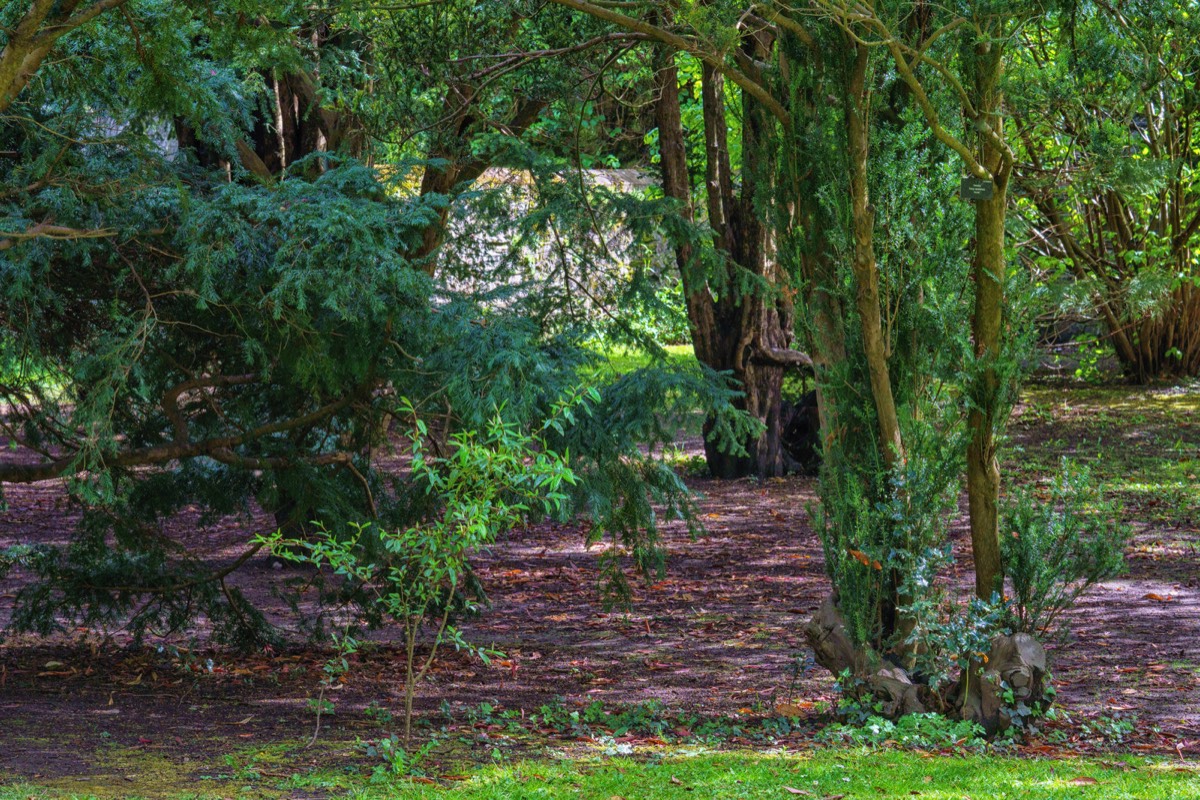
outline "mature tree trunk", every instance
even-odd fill
[[[996,432],[1003,422],[1002,388],[995,362],[1001,356],[1006,273],[1005,228],[1008,186],[1012,162],[1003,149],[1002,98],[999,83],[1003,67],[1003,48],[999,42],[981,41],[976,44],[974,94],[982,125],[988,126],[996,138],[981,136],[981,164],[993,175],[994,187],[992,199],[976,201],[976,244],[973,268],[975,292],[972,331],[977,368],[969,392],[972,402],[968,418],[967,481],[977,596],[989,600],[1001,587],[1003,572],[999,544],[998,510],[1001,478],[996,453]]]
[[[706,423],[706,458],[711,473],[718,478],[736,478],[754,474],[765,477],[782,475],[790,464],[782,445],[783,426],[782,385],[786,370],[812,366],[806,355],[791,350],[793,310],[786,288],[786,274],[773,254],[771,180],[774,174],[772,132],[775,127],[769,112],[747,96],[743,108],[743,177],[740,194],[736,193],[730,166],[722,77],[707,65],[702,71],[702,94],[706,149],[706,194],[708,217],[717,251],[725,258],[721,274],[699,275],[693,246],[684,243],[675,252],[680,269],[696,358],[714,370],[731,372],[745,392],[738,405],[763,425],[762,434],[743,444],[745,455],[724,452],[707,438],[712,422]],[[664,195],[679,201],[689,219],[693,213],[678,94],[678,76],[673,52],[662,50],[656,72],[655,120],[658,127]],[[739,284],[738,270],[763,278],[767,288],[742,289]],[[744,46],[760,58],[771,43],[753,37]]]
[[[82,5],[78,2],[56,2],[52,0],[31,0],[25,12],[6,31],[6,41],[0,52],[0,113],[4,113],[28,84],[62,37],[90,22],[105,12],[124,4],[128,0],[100,0]]]

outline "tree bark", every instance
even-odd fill
[[[865,82],[870,54],[864,44],[856,44],[847,88],[846,123],[850,168],[851,209],[854,241],[853,271],[855,280],[855,297],[861,323],[864,354],[868,369],[879,434],[879,453],[881,461],[889,471],[904,460],[904,449],[888,364],[889,345],[885,340],[880,309],[878,272],[873,242],[875,211],[870,203],[868,183],[869,143],[869,97]]]
[[[967,482],[977,596],[988,601],[1002,587],[1003,571],[1000,553],[998,517],[1000,474],[996,451],[996,431],[1002,423],[1002,388],[995,363],[1001,354],[1006,281],[1005,224],[1011,158],[992,137],[981,136],[981,164],[993,175],[993,199],[977,201],[975,229],[976,245],[973,263],[974,297],[972,332],[976,368],[969,394],[973,403],[968,415]],[[1002,100],[999,83],[1003,67],[1003,50],[999,42],[980,41],[975,47],[975,102],[980,114],[979,124],[986,125],[1003,141],[1003,125],[1000,116]]]
[[[740,195],[735,192],[729,159],[723,78],[714,68],[702,69],[702,96],[705,131],[705,188],[708,216],[715,246],[724,259],[724,268],[716,275],[698,275],[693,246],[684,242],[675,249],[682,280],[696,359],[715,370],[731,372],[745,392],[737,405],[764,426],[761,435],[743,443],[746,455],[725,452],[707,438],[712,422],[706,422],[706,460],[713,477],[730,479],[754,475],[767,477],[783,475],[788,465],[782,445],[783,424],[782,383],[788,369],[812,369],[808,356],[791,350],[793,310],[786,288],[786,275],[771,252],[771,180],[774,174],[772,133],[774,124],[771,113],[749,97],[743,97],[743,177]],[[659,131],[660,163],[664,194],[678,201],[689,220],[693,217],[691,177],[688,171],[678,92],[678,75],[673,52],[662,48],[655,75],[655,120]],[[737,288],[738,270],[750,272],[781,291]],[[744,46],[760,58],[770,43],[752,38]]]

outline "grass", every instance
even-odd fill
[[[1067,389],[1030,386],[1023,394],[1023,406],[1012,424],[1013,446],[1004,466],[1018,482],[1027,482],[1057,471],[1060,457],[1067,456],[1088,464],[1109,493],[1124,503],[1131,516],[1139,521],[1168,524],[1200,515],[1200,403],[1200,384],[1170,389],[1125,386]],[[1036,428],[1044,438],[1024,442],[1025,437]]]
[[[621,374],[652,365],[652,358],[643,351],[615,347],[604,349],[601,354],[608,364],[600,368],[602,372],[611,371],[612,374]],[[690,360],[693,356],[693,347],[689,344],[682,345],[666,345],[663,349],[667,352],[667,364],[678,364]]]
[[[479,768],[465,774],[414,780],[398,778],[374,782],[363,774],[349,781],[344,771],[326,776],[307,772],[283,781],[254,781],[249,775],[225,785],[152,796],[178,798],[237,797],[287,797],[302,789],[330,791],[331,796],[375,800],[386,798],[475,798],[482,800],[529,798],[682,798],[842,798],[918,797],[930,800],[973,798],[1083,798],[1177,800],[1200,799],[1200,773],[1196,764],[1128,758],[1110,760],[1082,759],[1047,760],[992,756],[949,757],[898,751],[828,749],[806,754],[748,752],[704,752],[640,748],[635,757],[590,755],[523,761]],[[0,787],[0,800],[37,798],[138,797],[136,784],[110,787],[119,794],[78,795],[27,784]]]

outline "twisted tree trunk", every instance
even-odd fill
[[[676,249],[696,358],[714,370],[732,373],[745,392],[737,405],[763,425],[761,434],[742,443],[746,454],[727,453],[707,438],[713,421],[706,421],[706,458],[711,474],[720,478],[781,476],[793,464],[783,448],[784,413],[781,388],[788,369],[812,369],[808,356],[792,349],[793,308],[786,273],[773,256],[770,180],[774,173],[772,135],[775,126],[770,112],[748,96],[743,96],[743,177],[740,195],[735,191],[729,159],[723,77],[707,65],[702,72],[702,95],[706,145],[705,188],[707,210],[715,247],[724,258],[719,274],[699,274],[693,245],[682,243]],[[677,200],[689,220],[693,214],[691,180],[687,166],[678,93],[678,74],[672,51],[661,49],[655,77],[655,119],[659,132],[663,194]],[[772,43],[752,36],[743,44],[746,51],[761,57]],[[765,287],[741,288],[740,272],[755,276]]]

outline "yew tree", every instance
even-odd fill
[[[61,480],[81,520],[66,544],[26,539],[0,555],[0,568],[26,570],[13,626],[47,633],[67,621],[128,626],[136,633],[181,629],[203,612],[221,635],[244,645],[263,641],[262,619],[237,591],[236,570],[259,552],[252,527],[317,521],[339,531],[347,520],[396,527],[437,514],[440,499],[412,491],[405,470],[380,467],[399,436],[419,421],[436,432],[435,445],[499,419],[514,430],[537,430],[584,386],[587,400],[548,434],[548,446],[569,455],[579,480],[563,511],[590,517],[592,539],[613,535],[646,575],[662,567],[655,534],[664,515],[691,518],[690,496],[679,477],[656,456],[686,414],[698,407],[740,429],[731,386],[698,370],[647,369],[606,377],[582,338],[550,324],[529,305],[501,305],[455,290],[425,270],[430,227],[442,224],[446,197],[412,189],[413,158],[380,170],[363,162],[387,156],[370,96],[374,29],[355,15],[289,5],[191,5],[138,0],[68,31],[0,119],[6,152],[0,162],[0,395],[0,487]],[[173,535],[184,516],[199,530],[230,519],[248,526],[244,548],[226,562],[212,564]],[[73,6],[57,3],[44,24],[58,31]],[[619,588],[629,564],[614,557],[608,574]]]

